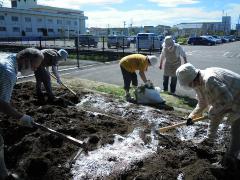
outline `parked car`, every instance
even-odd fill
[[[212,35],[212,37],[216,39],[218,44],[224,43],[223,42],[221,37],[216,35]]]
[[[92,35],[88,35],[89,34],[85,35],[79,35],[79,45],[82,46],[86,46],[90,47],[90,46],[94,47],[98,47],[97,46],[99,40],[98,37]]]
[[[119,35],[115,36],[108,36],[107,44],[108,48],[112,48],[110,47],[115,46],[116,48],[123,47],[128,47],[129,49],[130,45],[130,39],[125,36]]]
[[[208,46],[212,45],[215,45],[216,43],[216,42],[210,39],[203,37],[190,37],[187,42],[188,44],[193,45],[210,45]]]
[[[136,36],[131,36],[127,38],[129,39],[131,43],[136,43]]]
[[[235,41],[235,37],[232,35],[228,35],[230,36],[223,36],[229,40],[229,42],[234,42]]]
[[[138,50],[145,49],[149,50],[160,49],[162,48],[163,38],[160,37],[153,33],[138,33],[137,36],[136,47]]]
[[[229,41],[229,39],[228,39],[223,36],[221,36],[222,43],[228,43]]]
[[[218,38],[214,38],[213,36],[207,35],[202,35],[204,36],[200,36],[205,38],[208,39],[209,39],[213,41],[217,44],[221,44],[222,42],[222,40]]]
[[[240,41],[240,36],[238,36],[234,39],[237,41]]]

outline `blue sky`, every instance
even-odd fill
[[[123,27],[124,21],[126,22],[126,26],[130,26],[131,23],[134,26],[138,26],[151,25],[155,26],[160,24],[163,25],[167,25],[171,26],[179,23],[186,22],[217,22],[221,21],[221,17],[224,9],[224,14],[230,15],[232,18],[232,25],[234,29],[237,22],[240,12],[240,0],[61,0],[63,1],[55,0],[38,0],[38,4],[59,7],[75,9],[82,10],[88,18],[86,22],[87,27]],[[5,0],[5,6],[9,6],[9,1]]]

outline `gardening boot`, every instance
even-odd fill
[[[4,161],[4,142],[2,137],[0,134],[0,180],[3,180],[8,176],[8,172]]]

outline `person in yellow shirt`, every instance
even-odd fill
[[[138,81],[136,72],[138,69],[139,73],[139,74],[144,83],[147,83],[148,80],[147,79],[144,72],[147,71],[149,65],[150,66],[154,66],[157,64],[158,60],[157,56],[151,55],[152,56],[148,55],[147,56],[140,54],[134,54],[123,57],[120,61],[120,66],[123,77],[124,83],[124,88],[126,93],[125,96],[127,101],[130,101],[131,99],[131,98],[129,91],[131,82],[133,86],[138,86]]]

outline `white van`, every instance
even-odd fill
[[[153,33],[138,33],[136,39],[136,49],[139,50],[144,49],[149,50],[160,49],[162,48],[162,44],[163,40],[160,37]]]

